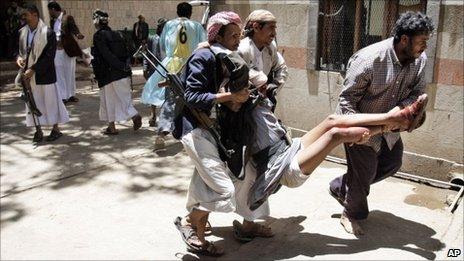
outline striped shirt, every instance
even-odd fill
[[[348,62],[347,71],[342,90],[339,97],[339,102],[335,113],[342,114],[365,113],[385,113],[397,106],[404,107],[414,102],[418,96],[424,93],[425,85],[424,70],[427,58],[424,51],[419,58],[407,65],[402,65],[398,59],[395,52],[393,42],[393,38],[389,38],[380,42],[373,44],[362,49],[355,53]],[[390,150],[400,138],[400,133],[386,133],[373,136],[366,145],[371,146],[377,153],[380,149],[382,136],[384,137]]]

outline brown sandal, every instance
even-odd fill
[[[248,242],[252,241],[255,237],[262,237],[267,238],[275,236],[270,227],[265,226],[261,224],[255,223],[255,225],[251,231],[244,231],[242,225],[239,221],[235,220],[233,222],[234,237],[239,241],[242,242]]]
[[[138,114],[132,117],[133,125],[133,130],[135,131],[139,129],[142,125],[142,117]]]
[[[118,135],[119,133],[119,132],[114,130],[113,132],[110,128],[106,128],[106,129],[102,131],[102,134],[109,135]]]
[[[202,251],[203,247],[192,243],[192,241],[199,241],[196,231],[196,230],[189,226],[182,225],[181,222],[182,218],[180,217],[176,217],[174,221],[174,224],[179,231],[182,239],[187,246],[187,250],[193,252],[195,252]]]
[[[222,255],[224,254],[224,250],[222,248],[218,247],[211,242],[209,241],[205,241],[205,242],[202,246],[201,250],[191,250],[190,248],[189,252],[190,252],[207,256],[217,257]]]
[[[212,234],[212,227],[209,221],[207,221],[205,227],[204,232],[205,236],[208,236]],[[194,226],[191,227],[194,229],[196,229],[196,227]]]

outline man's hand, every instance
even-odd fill
[[[24,77],[28,80],[30,80],[34,74],[34,70],[30,69],[27,69],[25,73],[24,72]]]
[[[25,65],[25,60],[23,58],[19,57],[18,57],[16,61],[16,63],[19,67],[23,69]]]
[[[239,91],[231,94],[231,101],[235,103],[243,103],[247,101],[249,97],[250,91],[247,89],[243,89]]]
[[[265,84],[263,85],[258,88],[258,92],[261,93],[265,98],[267,95],[267,86],[268,88],[267,84]]]
[[[250,91],[247,89],[243,89],[239,91],[234,93],[230,92],[223,92],[219,91],[216,95],[215,103],[225,103],[229,102],[236,103],[243,103],[247,101],[249,97]]]

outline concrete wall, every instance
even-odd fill
[[[427,53],[429,57],[427,93],[432,97],[427,110],[427,119],[424,126],[410,134],[406,133],[402,135],[406,150],[404,158],[403,171],[443,180],[447,180],[450,172],[462,172],[463,154],[463,47],[463,5],[461,1],[429,1],[427,11],[435,20],[437,31],[430,41]],[[290,69],[288,82],[279,95],[278,116],[290,127],[305,130],[311,129],[335,109],[342,86],[343,78],[340,73],[315,70],[317,43],[317,26],[319,7],[319,1],[213,1],[215,11],[232,10],[238,13],[244,20],[251,10],[266,9],[272,12],[278,19],[277,39],[279,47]],[[339,157],[344,157],[343,149],[339,147],[331,153]],[[301,132],[294,131],[294,135],[301,135]]]
[[[110,16],[110,20],[109,24],[112,29],[120,30],[126,27],[131,31],[134,23],[138,20],[137,17],[139,14],[143,14],[150,28],[156,28],[156,22],[160,17],[164,17],[170,19],[177,17],[176,10],[176,5],[183,1],[145,0],[64,0],[57,1],[68,14],[73,15],[82,33],[86,36],[83,42],[83,46],[90,46],[95,29],[92,19],[92,13],[97,8],[108,12]],[[203,7],[195,7],[193,11],[192,19],[200,21],[203,14]],[[47,10],[46,6],[49,1],[39,0],[37,3],[43,7],[42,10]],[[45,20],[48,20],[48,15],[44,12]]]

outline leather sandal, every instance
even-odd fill
[[[115,131],[111,130],[109,127],[105,129],[102,131],[102,134],[109,135],[118,135],[119,133],[118,131],[114,130]]]
[[[46,139],[48,141],[54,141],[61,137],[62,136],[63,136],[62,132],[54,130],[52,130],[49,135]]]
[[[142,125],[142,117],[138,114],[132,117],[133,124],[133,127],[134,131],[139,130]]]
[[[33,138],[33,142],[36,143],[42,142],[43,140],[43,132],[41,131],[36,131],[34,134]]]
[[[233,222],[234,237],[240,242],[245,243],[252,241],[255,237],[260,237],[267,238],[272,237],[275,235],[274,234],[270,228],[261,224],[255,223],[252,230],[248,231],[244,231],[242,225],[239,221],[235,220]]]

